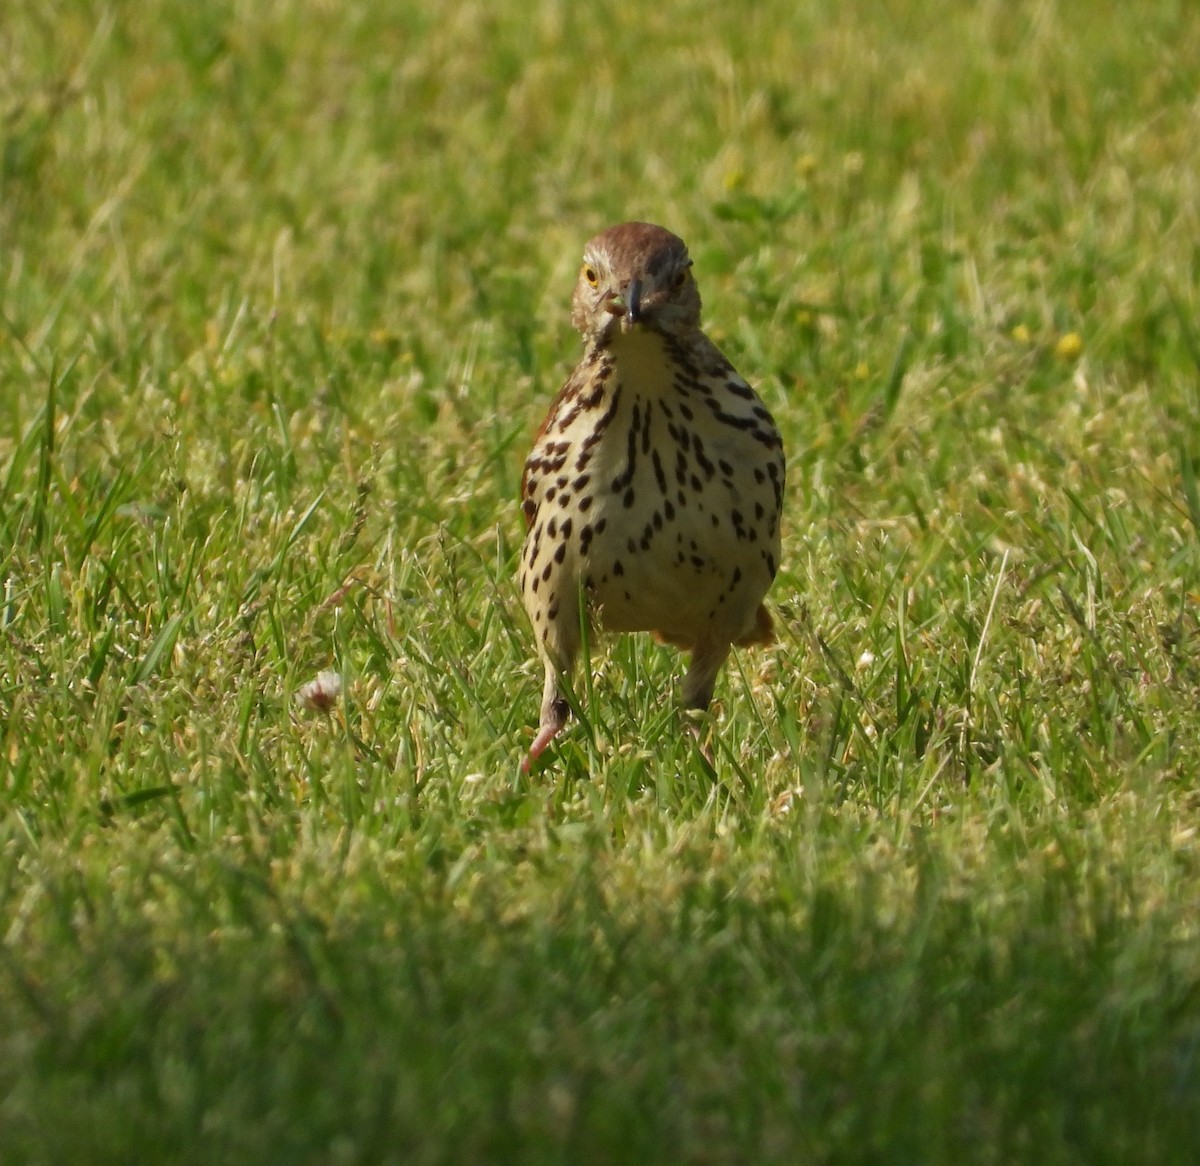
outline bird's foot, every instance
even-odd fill
[[[702,757],[710,769],[715,769],[714,758],[711,740],[711,722],[705,709],[686,709],[684,715],[687,721],[687,727]]]
[[[561,729],[561,724],[548,724],[541,727],[522,762],[521,769],[523,773],[528,773],[534,762],[538,759]]]
[[[563,696],[557,693],[552,680],[552,673],[547,673],[547,690],[544,696],[538,732],[531,745],[521,767],[523,773],[528,773],[535,762],[567,722],[570,711],[569,704]]]

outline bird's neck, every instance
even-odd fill
[[[616,327],[598,348],[603,351],[596,354],[611,362],[618,381],[640,392],[664,391],[669,387],[675,365],[672,354],[678,349],[678,341],[652,329],[636,326],[627,332]]]
[[[664,337],[659,333],[640,327],[636,327],[627,333],[617,333],[611,346],[615,364],[615,373],[620,384],[627,385],[639,394],[660,394],[669,391],[673,375],[673,367]]]

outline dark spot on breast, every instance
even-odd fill
[[[656,479],[660,493],[666,494],[667,486],[667,482],[665,473],[660,456],[657,450],[652,451],[652,463]]]

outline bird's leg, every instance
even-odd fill
[[[683,682],[682,698],[685,708],[707,710],[711,701],[717,677],[731,650],[731,642],[726,639],[715,640],[701,639],[693,648],[689,667]]]
[[[728,640],[702,640],[694,646],[688,670],[683,681],[683,701],[685,708],[706,711],[710,705],[717,677],[731,650],[731,645]],[[689,726],[700,748],[701,754],[711,769],[714,764],[713,754],[710,746],[702,742],[700,726],[692,719]]]
[[[522,771],[528,772],[532,764],[542,753],[565,724],[569,715],[569,704],[562,693],[557,668],[548,658],[545,663],[545,680],[540,717],[539,730],[522,764]]]
[[[582,611],[577,600],[576,604],[562,604],[546,627],[541,644],[541,653],[545,668],[545,678],[540,713],[539,729],[522,764],[522,770],[526,773],[566,723],[570,713],[570,707],[564,692],[564,684],[569,684],[580,646]]]

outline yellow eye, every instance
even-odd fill
[[[594,287],[598,285],[599,279],[598,275],[594,268],[590,266],[585,266],[583,270],[583,277],[590,286]]]

